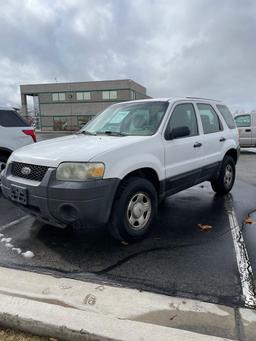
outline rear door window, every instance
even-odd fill
[[[220,120],[217,113],[216,112],[210,104],[200,103],[197,104],[197,105],[200,115],[203,127],[204,134],[214,133],[223,130]]]
[[[227,106],[223,105],[216,105],[219,111],[223,117],[226,123],[230,129],[232,129],[236,128],[236,125],[233,117],[230,111]]]
[[[7,127],[27,127],[28,125],[28,124],[16,111],[12,110],[0,110],[0,126]]]
[[[250,127],[251,125],[251,116],[249,115],[240,115],[236,117],[235,118],[235,119],[237,127]]]

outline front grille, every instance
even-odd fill
[[[31,180],[38,181],[42,181],[48,169],[48,167],[28,164],[16,162],[13,162],[11,168],[11,174],[14,176]],[[30,173],[29,171],[30,169]]]

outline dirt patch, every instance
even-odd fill
[[[54,338],[45,337],[32,335],[33,334],[26,333],[19,331],[1,328],[0,329],[0,340],[3,341],[61,341]]]

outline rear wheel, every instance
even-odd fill
[[[143,178],[137,177],[132,177],[125,180],[121,184],[116,197],[112,211],[112,215],[109,224],[109,229],[112,236],[116,239],[128,242],[134,242],[143,239],[149,231],[152,224],[153,220],[156,215],[158,202],[157,193],[155,188],[151,182]]]
[[[235,162],[233,158],[229,156],[226,156],[223,161],[222,164],[219,174],[217,178],[212,180],[211,183],[212,189],[217,193],[221,194],[225,194],[229,193],[233,186],[235,180],[236,170],[235,166]]]

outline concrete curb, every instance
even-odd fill
[[[0,268],[0,325],[16,328],[36,334],[57,337],[63,340],[150,340],[175,340],[180,341],[207,340],[211,341],[237,339],[237,330],[234,309],[223,306],[143,292],[137,290],[85,282],[16,270]],[[240,313],[244,328],[248,331],[246,340],[255,340],[254,335],[256,316],[256,311],[242,309]]]
[[[13,328],[17,328],[26,331],[39,335],[53,336],[66,340],[132,340],[143,340],[154,341],[161,340],[204,341],[202,340],[216,341],[221,340],[220,338],[208,336],[176,329],[164,327],[138,322],[126,320],[121,320],[98,314],[91,312],[87,312],[29,300],[10,296],[0,295],[0,320],[2,325]]]

